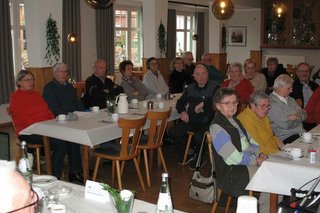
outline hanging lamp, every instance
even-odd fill
[[[234,11],[234,5],[231,0],[215,0],[212,6],[212,12],[215,17],[220,20],[224,20],[228,19],[233,15]]]

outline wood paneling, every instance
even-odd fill
[[[227,61],[226,63],[227,57],[227,53],[209,53],[210,56],[212,60],[212,64],[225,76],[226,76],[227,68]]]
[[[261,72],[262,66],[262,51],[260,50],[251,50],[250,53],[250,58],[254,60],[256,64],[256,70],[260,72]]]
[[[33,73],[33,74],[35,78],[35,91],[37,91],[42,95],[43,88],[47,83],[53,79],[53,74],[52,67],[30,67],[26,69],[30,71]]]

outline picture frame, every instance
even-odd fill
[[[245,26],[229,26],[228,29],[228,45],[231,46],[246,46],[247,34],[247,27]]]

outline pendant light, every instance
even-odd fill
[[[228,19],[233,15],[234,11],[234,5],[231,0],[215,0],[212,6],[212,12],[215,17],[220,20],[224,20]]]

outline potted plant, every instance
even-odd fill
[[[160,21],[160,24],[158,30],[158,45],[160,50],[161,56],[161,57],[166,56],[166,33],[164,25],[163,26],[162,21]]]
[[[59,44],[60,36],[58,32],[57,23],[52,17],[51,13],[47,21],[46,30],[46,38],[47,42],[46,47],[46,53],[45,58],[50,65],[51,65],[59,61],[60,57],[60,49]]]

